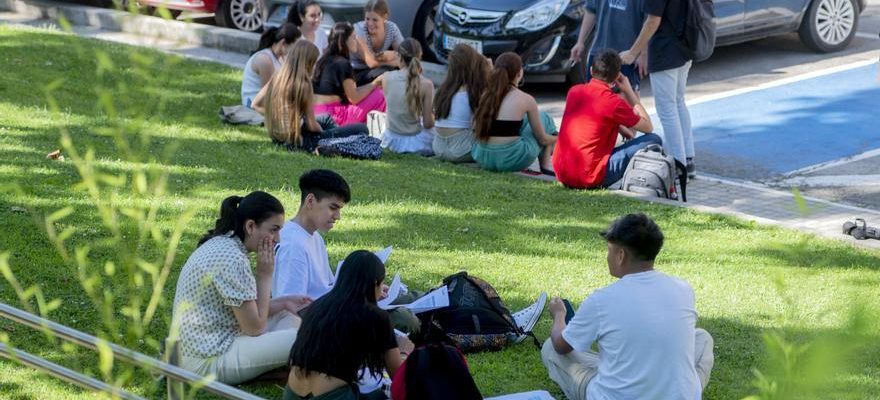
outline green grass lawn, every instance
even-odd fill
[[[169,233],[186,210],[196,210],[195,218],[187,224],[155,320],[146,327],[146,336],[157,340],[167,333],[177,273],[203,232],[212,226],[223,197],[259,189],[278,195],[291,217],[297,206],[296,178],[307,168],[332,168],[347,178],[353,189],[353,201],[344,209],[342,221],[326,236],[332,264],[354,249],[396,247],[388,266],[391,273],[399,271],[412,288],[433,287],[445,276],[463,269],[492,283],[513,310],[529,304],[541,290],[579,302],[593,290],[612,282],[605,265],[605,245],[597,233],[619,214],[642,211],[654,217],[668,238],[658,261],[658,269],[689,281],[696,293],[700,325],[714,335],[716,361],[705,399],[738,399],[753,393],[753,369],[763,366],[763,331],[777,329],[797,344],[847,330],[852,303],[862,304],[869,310],[880,310],[880,252],[862,250],[791,230],[764,227],[748,221],[640,202],[601,191],[572,191],[555,184],[447,164],[417,157],[388,154],[374,162],[322,158],[280,150],[270,144],[262,128],[222,126],[215,114],[220,106],[238,103],[241,72],[218,64],[189,61],[153,52],[46,31],[0,26],[0,179],[0,185],[17,184],[21,192],[7,191],[0,199],[0,218],[5,231],[0,237],[0,252],[9,252],[9,265],[23,286],[39,285],[47,298],[61,300],[60,308],[48,314],[51,319],[87,332],[101,331],[101,318],[80,284],[76,270],[61,258],[40,224],[38,217],[70,205],[73,213],[54,225],[78,228],[68,242],[91,245],[90,259],[99,266],[116,255],[88,195],[76,184],[81,180],[72,162],[46,161],[45,154],[59,147],[59,129],[66,128],[80,151],[92,146],[99,171],[124,175],[161,161],[161,170],[168,173],[167,193],[159,200],[120,191],[113,201],[135,206],[156,201],[159,231]],[[484,396],[545,388],[561,399],[561,392],[547,376],[537,350],[527,342],[499,352],[469,355],[469,364]],[[880,321],[870,318],[864,328],[866,343],[846,358],[846,365],[827,372],[832,382],[818,398],[880,399]],[[91,394],[8,361],[0,361],[0,399],[93,398]],[[0,319],[0,332],[19,348],[99,376],[96,355],[63,348],[31,330]],[[116,119],[99,110],[98,87],[110,87],[120,119],[146,117],[139,126],[153,138],[143,143],[133,134],[111,135]],[[124,295],[151,288],[132,285],[133,274],[122,272],[104,278],[99,286],[117,294],[113,311],[117,319],[125,320]],[[148,397],[161,397],[149,374],[138,373],[126,388]],[[0,281],[0,301],[17,306],[22,305],[6,280]],[[268,398],[280,398],[280,387],[265,385],[244,387]],[[546,312],[535,331],[542,340],[549,334],[550,318]],[[60,114],[52,113],[45,89],[52,84]],[[155,354],[148,342],[131,342],[141,351]],[[153,258],[162,254],[155,248],[139,249]],[[116,144],[133,143],[130,156]],[[786,288],[779,290],[773,279],[782,276]]]

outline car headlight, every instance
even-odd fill
[[[536,31],[544,28],[559,18],[568,6],[571,0],[544,0],[528,8],[518,12],[507,22],[506,27],[508,29],[522,28],[531,31]]]

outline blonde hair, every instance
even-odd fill
[[[419,116],[423,110],[423,99],[421,91],[421,80],[420,80],[422,69],[420,61],[422,54],[422,50],[421,46],[417,40],[413,38],[406,38],[398,47],[398,52],[402,61],[406,66],[407,76],[406,93],[405,93],[408,109],[415,116]]]
[[[271,138],[289,144],[302,145],[302,122],[311,111],[313,96],[314,96],[311,79],[313,70],[318,58],[319,51],[315,45],[305,40],[298,40],[289,49],[282,65],[269,82],[266,126]]]

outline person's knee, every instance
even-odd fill
[[[544,364],[548,364],[549,360],[558,357],[558,354],[553,346],[552,342],[549,337],[543,344],[541,351],[541,356]]]
[[[701,328],[695,328],[695,341],[699,343],[705,343],[705,347],[710,348],[710,349],[714,347],[714,340],[712,336],[705,330]]]

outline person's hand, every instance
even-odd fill
[[[565,317],[566,309],[564,304],[560,297],[557,296],[550,300],[549,306],[549,310],[554,319],[560,316]]]
[[[625,142],[634,138],[635,134],[635,131],[627,127],[621,125],[620,127],[619,125],[619,134],[623,137],[624,141]]]
[[[414,349],[414,343],[406,336],[401,336],[397,335],[396,338],[399,349],[401,353],[411,354]]]
[[[275,263],[274,257],[275,253],[275,240],[270,236],[266,236],[260,243],[258,249],[257,266],[256,270],[258,275],[273,275]]]
[[[378,88],[382,88],[384,84],[384,74],[381,75],[377,77],[371,82],[373,86]]]
[[[633,64],[636,58],[636,54],[632,53],[630,50],[626,50],[620,53],[619,54],[619,55],[621,59],[621,64],[624,65],[628,65]]]
[[[550,146],[554,145],[557,141],[557,136],[546,134],[544,137],[542,145],[545,146]]]
[[[649,71],[648,70],[648,58],[647,51],[643,51],[639,56],[636,61],[636,65],[640,76],[643,79],[648,76]]]
[[[285,309],[290,312],[294,314],[298,314],[302,310],[310,305],[313,301],[313,299],[307,296],[299,295],[290,295],[285,297]]]
[[[614,81],[614,82],[618,87],[621,91],[622,94],[627,95],[633,95],[634,93],[631,85],[627,77],[621,73]]]
[[[579,61],[580,61],[582,56],[585,49],[585,45],[583,43],[579,43],[572,47],[572,48],[570,52],[570,60]]]
[[[376,300],[383,300],[388,297],[389,286],[383,283],[382,284],[381,291],[382,293],[379,299]]]

